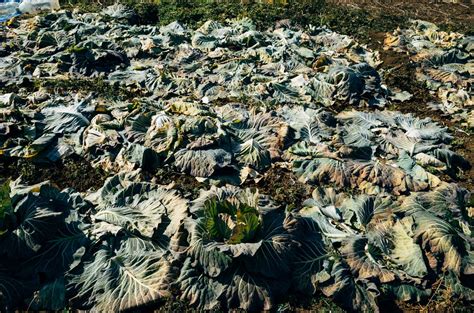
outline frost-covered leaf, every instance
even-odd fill
[[[328,257],[327,248],[326,248],[318,226],[315,222],[306,218],[300,221],[302,228],[302,232],[298,241],[299,245],[296,249],[293,264],[294,262],[294,271],[293,278],[296,288],[301,292],[312,295],[317,291],[324,262]]]
[[[208,177],[218,173],[219,170],[231,165],[231,154],[222,149],[198,150],[193,150],[183,149],[175,153],[175,166],[183,172],[188,173],[196,177]]]
[[[45,117],[43,121],[46,124],[45,131],[48,131],[61,134],[67,132],[72,133],[77,131],[83,127],[87,126],[90,122],[87,116],[94,108],[89,102],[89,97],[80,101],[79,100],[72,106],[62,106],[45,108],[42,112]]]
[[[104,226],[101,222],[118,227],[124,231],[144,239],[150,240],[156,243],[159,247],[165,251],[170,243],[170,238],[178,235],[182,221],[186,218],[187,208],[187,201],[181,198],[177,193],[149,183],[128,181],[126,179],[121,181],[119,174],[108,181],[101,191],[102,197],[98,206],[97,211],[91,218],[101,226],[96,230],[98,235],[108,235],[101,231]]]
[[[181,273],[178,279],[178,283],[180,283],[182,292],[181,299],[188,300],[190,304],[205,310],[215,309],[220,307],[219,299],[220,299],[225,287],[223,284],[218,281],[204,275],[200,274],[200,271],[194,268],[191,264],[191,259],[187,258],[181,270]]]
[[[367,239],[359,237],[353,237],[343,244],[341,251],[353,273],[360,279],[365,279],[378,278],[382,284],[396,280],[396,275],[378,262],[381,262],[381,255],[377,248],[367,241]]]
[[[294,161],[295,173],[301,177],[303,181],[316,182],[333,182],[339,186],[343,186],[347,183],[348,179],[345,164],[341,161],[335,159],[325,158],[318,158],[310,160]]]
[[[312,194],[313,198],[307,200],[303,203],[304,207],[303,209],[299,211],[301,215],[308,217],[312,217],[312,214],[318,212],[337,221],[342,219],[342,213],[340,207],[344,199],[343,194],[339,194],[332,188],[328,188],[324,189],[320,188],[316,188]]]
[[[360,284],[363,282],[355,278],[346,264],[338,260],[328,266],[327,270],[331,277],[330,279],[322,283],[320,287],[323,294],[331,298],[344,307],[350,309],[357,309],[363,311],[377,311],[376,299],[379,295],[379,291],[374,283],[368,283],[366,287]]]
[[[392,285],[385,285],[383,289],[385,293],[395,298],[400,301],[408,302],[412,302],[419,303],[425,301],[431,294],[431,290],[429,289],[418,288],[418,287],[407,284],[401,284],[399,285],[396,284]]]
[[[74,300],[80,302],[79,307],[90,308],[97,310],[107,310],[122,311],[135,308],[170,297],[169,285],[175,280],[172,274],[172,263],[160,253],[152,252],[136,254],[123,248],[115,251],[109,243],[103,242],[90,261],[86,262],[81,272],[71,278],[70,288],[75,291]]]
[[[420,243],[423,249],[427,249],[433,253],[443,257],[442,268],[445,271],[450,270],[459,275],[461,268],[463,255],[466,255],[466,245],[463,239],[453,227],[446,222],[427,212],[417,212],[412,215],[417,225],[415,232],[415,237]]]
[[[420,246],[414,241],[414,233],[413,235],[414,221],[410,218],[406,218],[396,222],[394,226],[391,228],[392,236],[393,248],[390,255],[392,260],[404,270],[407,274],[418,277],[424,277],[428,272]],[[402,290],[395,289],[395,292],[402,292]]]

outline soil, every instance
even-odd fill
[[[291,170],[277,166],[273,166],[264,173],[262,178],[256,182],[251,180],[246,181],[241,187],[243,188],[258,189],[260,193],[269,196],[278,206],[285,207],[289,204],[293,204],[291,209],[300,209],[305,199],[311,198],[312,187],[299,181],[295,174]],[[200,190],[209,188],[209,184],[205,182],[199,182],[193,177],[173,170],[169,168],[158,169],[155,173],[144,173],[144,179],[154,182],[161,185],[171,185],[183,195],[192,198],[198,197]]]
[[[269,169],[258,183],[248,183],[244,184],[245,187],[258,188],[260,193],[268,195],[277,203],[285,207],[292,203],[292,206],[287,209],[299,209],[302,207],[302,203],[307,199],[311,197],[312,187],[299,181],[295,174],[288,169],[277,167],[276,166]]]
[[[14,180],[21,177],[22,183],[33,184],[45,181],[49,181],[60,189],[72,188],[80,192],[84,192],[90,190],[96,190],[102,186],[106,178],[105,173],[101,170],[92,167],[88,161],[78,156],[72,156],[60,162],[52,164],[38,164],[25,160],[6,160],[0,159],[0,183],[8,179]]]
[[[455,1],[411,0],[380,0],[376,1],[372,0],[327,0],[335,5],[345,6],[353,9],[369,11],[373,18],[384,16],[391,18],[404,16],[410,19],[420,19],[435,23],[441,28],[446,30],[459,31],[463,33],[472,33],[474,29],[473,1],[469,0],[458,0],[457,3],[449,3]]]

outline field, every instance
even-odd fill
[[[473,279],[474,173],[474,120],[472,84],[474,44],[472,4],[425,1],[254,1],[180,2],[156,1],[69,1],[61,2],[62,11],[15,17],[0,26],[0,296],[3,310],[47,310],[76,309],[113,311],[264,310],[295,311],[470,312],[474,303]]]

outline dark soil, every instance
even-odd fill
[[[144,175],[144,179],[148,181],[152,181],[160,185],[166,185],[173,186],[173,189],[177,190],[184,196],[192,198],[198,198],[200,190],[209,188],[208,184],[199,182],[192,176],[177,172],[168,167],[165,168],[159,169],[154,173],[146,172],[142,175]]]
[[[328,0],[328,2],[338,6],[344,6],[353,10],[361,10],[370,12],[370,17],[375,20],[381,18],[386,19],[388,23],[395,18],[420,19],[435,23],[443,30],[452,31],[456,31],[468,34],[474,32],[474,25],[473,4],[471,0],[459,0],[458,3],[449,3],[449,1],[421,0],[399,0],[395,1],[391,0],[380,0],[376,1],[370,0]],[[401,29],[403,25],[399,25]]]
[[[258,189],[261,194],[268,195],[277,204],[283,207],[290,205],[289,209],[300,209],[305,199],[311,198],[312,187],[299,181],[295,174],[290,170],[276,166],[273,166],[266,171],[261,179],[257,182],[250,180],[246,181],[241,187],[243,188]],[[144,180],[151,181],[161,185],[171,185],[183,195],[192,198],[198,197],[200,190],[209,188],[209,184],[205,182],[199,182],[193,177],[173,170],[168,168],[159,169],[154,173],[144,173]]]
[[[299,181],[295,174],[290,170],[277,167],[271,167],[265,174],[262,180],[261,180],[256,184],[252,184],[248,183],[243,186],[257,187],[262,194],[269,195],[276,202],[283,206],[292,205],[291,209],[299,209],[302,207],[302,203],[307,199],[311,197],[312,187]]]
[[[61,189],[68,188],[72,188],[77,191],[84,192],[90,189],[96,190],[102,186],[106,177],[105,173],[101,170],[92,167],[88,161],[78,156],[72,156],[60,162],[52,164],[37,164],[23,159],[13,160],[6,160],[0,159],[0,182],[10,179],[14,180],[21,176],[22,183],[33,184],[48,180]]]

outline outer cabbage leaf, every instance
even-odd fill
[[[355,237],[344,243],[341,252],[354,274],[361,279],[365,279],[378,278],[382,284],[396,280],[396,275],[379,263],[381,259],[377,248],[367,241],[367,239],[359,237]]]
[[[196,177],[208,177],[218,173],[219,170],[231,165],[231,154],[222,149],[198,150],[194,150],[182,149],[175,153],[175,166],[182,171],[190,174]]]
[[[429,272],[424,261],[424,257],[420,246],[416,244],[413,238],[413,220],[410,218],[406,218],[396,222],[392,229],[391,227],[393,247],[390,252],[390,256],[393,261],[403,269],[403,271],[412,276],[419,277],[424,277]],[[397,293],[406,291],[397,289],[393,292]]]
[[[172,264],[163,254],[151,251],[136,254],[123,247],[116,251],[109,243],[105,242],[100,245],[99,249],[94,255],[92,260],[86,262],[81,272],[71,277],[70,289],[75,292],[74,301],[79,301],[77,306],[101,311],[106,310],[122,311],[135,308],[169,297],[170,293],[169,287],[175,278],[172,274]]]
[[[50,107],[43,109],[42,113],[43,113],[45,117],[43,121],[46,125],[45,130],[47,132],[60,133],[58,134],[78,132],[83,127],[88,126],[90,122],[87,116],[95,108],[90,103],[90,97],[79,101],[76,98],[76,103],[72,106],[68,106]]]

